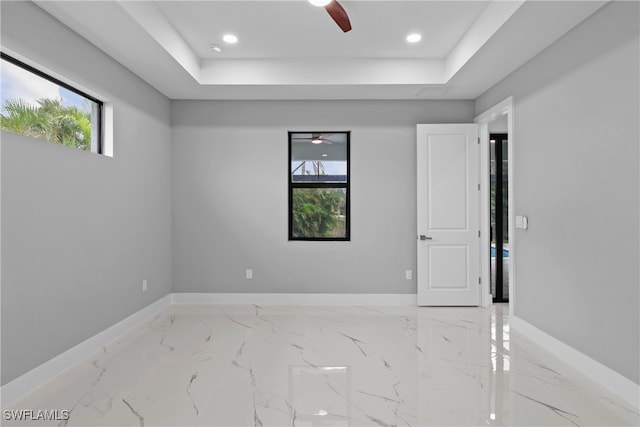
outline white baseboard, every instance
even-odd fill
[[[482,307],[488,307],[492,305],[493,303],[493,296],[490,292],[489,294],[486,294],[482,297],[481,304]]]
[[[544,332],[522,319],[516,316],[510,316],[509,323],[511,328],[541,347],[550,352],[602,386],[620,397],[638,411],[640,411],[640,385],[593,359],[583,353],[564,343]]]
[[[245,304],[268,305],[412,305],[417,306],[417,294],[300,294],[278,293],[172,293],[171,298],[172,304],[184,304],[241,305]]]
[[[6,384],[0,388],[0,401],[4,409],[28,393],[34,390],[75,365],[81,362],[101,348],[130,331],[145,321],[161,312],[171,304],[171,294],[162,298],[103,331],[95,335]]]

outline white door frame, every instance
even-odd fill
[[[514,184],[513,174],[514,166],[514,135],[513,124],[514,120],[513,107],[513,97],[509,97],[476,117],[473,121],[479,125],[480,147],[480,170],[481,200],[480,204],[481,238],[481,278],[482,282],[481,297],[481,305],[485,307],[492,304],[492,297],[490,289],[490,195],[489,168],[490,164],[489,151],[489,123],[503,115],[507,115],[508,133],[508,153],[509,159],[507,172],[509,185],[508,200],[509,258],[509,314],[513,315],[516,297],[515,272],[516,237],[515,229]]]

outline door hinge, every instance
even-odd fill
[[[480,144],[480,137],[477,137],[477,144]]]
[[[481,236],[481,232],[482,231],[478,230],[478,235],[479,239]]]
[[[478,190],[479,192],[481,188],[480,184],[479,183],[477,186]]]
[[[481,277],[479,277],[478,279],[478,283],[480,286],[482,282],[481,281]]]

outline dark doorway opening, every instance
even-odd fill
[[[510,256],[508,221],[508,193],[509,189],[508,174],[508,135],[504,133],[490,133],[490,169],[491,243],[490,253],[491,259],[491,290],[494,302],[509,302],[509,270]]]

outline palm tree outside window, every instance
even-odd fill
[[[17,134],[81,150],[101,153],[102,113],[103,103],[91,96],[10,56],[1,52],[1,76],[2,85],[0,101],[0,129]]]

